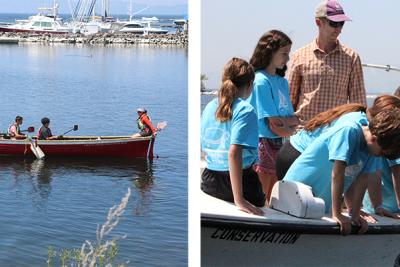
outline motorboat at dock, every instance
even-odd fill
[[[19,20],[14,24],[0,25],[0,32],[18,32],[37,33],[41,34],[45,33],[58,34],[66,34],[71,32],[70,28],[62,24],[61,18],[58,17],[58,4],[54,4],[53,8],[38,8],[39,12],[37,15],[31,16],[26,20]]]
[[[131,20],[129,21],[117,21],[112,23],[110,28],[110,32],[115,33],[128,33],[144,35],[155,34],[167,34],[168,30],[157,27],[154,27],[150,24],[153,22],[149,21],[144,21],[146,22],[135,20]]]

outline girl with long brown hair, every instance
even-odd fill
[[[256,110],[258,118],[259,138],[259,161],[255,166],[268,201],[273,184],[277,181],[275,169],[276,159],[276,155],[283,143],[283,138],[292,135],[299,121],[295,115],[290,101],[288,83],[286,79],[284,78],[292,42],[286,34],[277,30],[271,30],[263,35],[258,42],[251,58],[250,63],[255,69],[254,89],[249,101]]]
[[[252,166],[257,159],[257,144],[258,138],[257,117],[253,108],[245,99],[251,94],[254,77],[254,72],[252,66],[242,59],[232,58],[225,66],[217,99],[212,100],[203,111],[201,122],[201,143],[207,165],[202,174],[201,189],[208,194],[227,201],[233,202],[242,210],[246,212],[259,215],[264,214],[259,207],[264,206],[265,198],[257,173],[253,170]]]
[[[351,229],[352,221],[361,227],[360,234],[367,230],[367,222],[360,217],[361,204],[368,181],[380,169],[380,160],[377,156],[382,156],[392,159],[400,156],[400,100],[393,96],[381,96],[376,99],[373,106],[367,110],[360,104],[347,104],[321,113],[307,123],[305,128],[291,138],[290,143],[300,154],[292,164],[282,180],[297,181],[311,186],[315,196],[323,198],[325,202],[326,212],[332,212],[332,218],[339,223],[343,234],[348,234]],[[352,211],[351,219],[341,214],[341,200],[343,192],[347,208]],[[283,147],[279,154],[285,154]]]

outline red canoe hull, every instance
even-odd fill
[[[153,158],[153,148],[155,139],[150,137],[145,137],[131,138],[126,136],[124,137],[81,137],[75,139],[71,137],[65,140],[41,140],[37,141],[37,144],[47,157],[50,156],[86,157],[142,157]],[[0,139],[0,156],[34,156],[30,148],[31,142],[27,140],[18,140]]]

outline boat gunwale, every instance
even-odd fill
[[[152,136],[144,137],[118,136],[73,136],[69,137],[64,137],[63,139],[41,140],[37,140],[37,138],[32,138],[33,141],[38,143],[38,145],[70,145],[74,144],[78,145],[83,144],[83,145],[92,144],[105,144],[126,143],[137,142],[150,140],[153,138]],[[30,144],[31,141],[28,139],[10,139],[0,138],[0,144],[5,145],[23,145]]]
[[[306,224],[300,221],[296,222],[266,221],[242,220],[243,219],[237,220],[230,218],[213,217],[206,214],[201,214],[201,227],[212,228],[217,228],[244,229],[252,231],[283,232],[291,232],[303,234],[340,234],[340,228],[337,223],[327,224]],[[400,234],[400,224],[381,224],[373,225],[369,224],[368,231],[364,234]],[[352,234],[357,234],[359,227],[352,225]]]
[[[114,136],[110,136],[95,135],[91,136],[72,136],[64,137],[61,139],[38,140],[37,141],[37,137],[32,137],[32,140],[36,142],[45,144],[46,143],[51,143],[55,142],[57,143],[61,143],[65,141],[69,142],[86,141],[84,142],[97,141],[114,141],[118,140],[127,141],[138,141],[149,140],[153,138],[152,136],[144,136],[132,137],[128,135]],[[30,140],[26,138],[24,139],[16,139],[0,138],[0,143],[5,144],[23,144],[27,142],[28,142],[29,144]]]

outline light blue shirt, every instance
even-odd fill
[[[298,181],[311,186],[314,196],[324,199],[326,212],[330,212],[332,204],[331,193],[331,178],[334,161],[338,160],[346,162],[344,188],[344,193],[361,173],[371,173],[380,168],[379,158],[369,155],[362,128],[362,124],[359,120],[343,122],[340,126],[339,124],[320,134],[304,151],[296,160],[289,169],[284,178],[284,180]]]
[[[235,100],[232,106],[233,111],[233,115],[231,120],[224,122],[217,121],[215,114],[218,107],[218,99],[212,100],[204,109],[201,121],[201,141],[202,151],[206,153],[205,159],[207,164],[207,169],[218,171],[229,171],[228,154],[230,145],[235,144],[243,146],[242,155],[242,167],[246,168],[252,165],[258,158],[258,138],[257,117],[253,107],[245,101],[239,98],[240,99]]]
[[[400,158],[393,160],[389,160],[385,158],[381,158],[382,164],[381,180],[382,192],[382,207],[385,209],[395,213],[399,213],[400,211],[397,201],[395,193],[393,184],[391,167],[395,166],[400,164]],[[374,207],[371,202],[368,194],[366,194],[364,198],[363,205],[365,210],[370,213],[374,213]]]
[[[295,149],[301,153],[318,137],[323,133],[324,133],[336,125],[342,125],[348,122],[354,122],[358,123],[362,125],[368,125],[368,121],[365,112],[351,112],[341,116],[329,124],[322,127],[317,128],[313,131],[310,132],[303,129],[294,135],[290,137],[290,143]]]
[[[272,138],[280,137],[270,130],[268,120],[265,118],[272,117],[286,117],[293,116],[294,114],[293,108],[290,100],[288,83],[286,79],[278,75],[271,75],[261,70],[255,72],[255,79],[253,83],[253,90],[252,94],[247,101],[249,101],[256,110],[258,119],[259,137]]]

